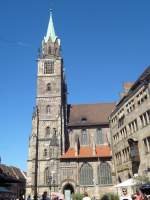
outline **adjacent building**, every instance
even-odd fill
[[[141,176],[145,175],[150,177],[150,161],[149,163],[150,157],[150,65],[140,76],[134,84],[128,83],[124,84],[124,89],[121,100],[117,104],[114,110],[110,116],[110,124],[112,139],[112,146],[114,162],[116,171],[116,175],[118,183],[128,179],[132,177],[136,174],[141,175]]]
[[[6,198],[10,199],[15,198],[20,198],[25,195],[26,177],[26,173],[22,171],[18,168],[13,166],[9,166],[2,164],[0,164],[0,200],[2,197],[2,199]]]
[[[114,180],[114,170],[112,164],[112,152],[110,147],[111,142],[108,117],[114,108],[115,104],[111,103],[86,104],[80,105],[71,105],[67,104],[67,85],[65,79],[63,60],[61,53],[61,48],[60,39],[56,36],[53,24],[52,15],[50,16],[47,33],[42,42],[42,46],[37,63],[37,82],[36,105],[36,110],[33,114],[32,121],[32,130],[29,141],[29,153],[28,160],[27,181],[26,194],[34,195],[34,191],[37,183],[38,193],[40,196],[45,190],[49,192],[54,191],[59,191],[65,193],[66,190],[71,192],[79,192],[88,191],[91,195],[95,195],[99,196],[99,192],[111,190]]]

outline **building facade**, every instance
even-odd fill
[[[26,179],[26,173],[20,170],[20,169],[13,166],[9,166],[2,164],[0,164],[0,199],[18,199],[24,196],[25,195]]]
[[[26,194],[34,195],[35,185],[37,179],[38,194],[40,195],[45,191],[51,192],[54,191],[65,193],[66,189],[71,192],[79,192],[88,191],[91,195],[94,194],[99,195],[99,192],[111,190],[114,179],[114,170],[112,166],[112,153],[110,147],[111,143],[108,118],[114,107],[114,103],[107,103],[76,105],[67,105],[67,88],[65,78],[63,63],[63,59],[60,52],[60,39],[56,36],[53,24],[52,15],[50,16],[47,33],[42,42],[42,47],[38,57],[36,107],[36,109],[32,118],[32,130],[29,142],[29,152],[28,161]]]
[[[141,176],[150,176],[150,161],[149,163],[150,155],[150,68],[149,66],[137,80],[134,84],[125,84],[125,91],[121,99],[118,103],[113,111],[110,116],[110,124],[112,139],[112,144],[113,155],[115,166],[118,183],[128,179],[132,177],[137,174]]]

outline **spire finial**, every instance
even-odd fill
[[[50,16],[52,17],[53,10],[54,9],[50,8]]]
[[[50,37],[51,38],[53,43],[56,39],[57,38],[55,32],[53,23],[52,14],[52,9],[50,9],[50,17],[48,27],[46,37],[45,35],[44,39],[46,43]]]

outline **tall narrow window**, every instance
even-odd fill
[[[44,74],[53,74],[54,72],[54,61],[46,61],[44,64]]]
[[[83,145],[87,145],[89,143],[88,138],[88,136],[87,129],[82,129],[81,134],[81,144]]]
[[[102,130],[101,128],[98,128],[96,134],[96,143],[99,144],[103,144],[104,142],[104,140]]]
[[[105,162],[102,162],[98,167],[98,183],[102,185],[112,184],[112,183],[111,168],[109,164]]]
[[[51,91],[51,83],[48,83],[46,87],[46,91],[49,91],[47,92]]]
[[[46,108],[46,113],[49,114],[50,114],[51,108],[50,110],[50,105],[47,105]]]
[[[86,163],[84,164],[83,164],[80,170],[80,184],[83,185],[93,185],[93,170],[91,165],[87,163]]]
[[[44,183],[47,184],[48,183],[49,175],[49,168],[47,168],[49,167],[45,168],[44,175]]]
[[[48,152],[47,149],[44,149],[44,157],[48,156]]]
[[[45,135],[47,138],[50,134],[50,127],[48,127],[50,126],[46,127],[45,131]]]

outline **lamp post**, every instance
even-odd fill
[[[53,179],[53,183],[54,191],[55,193],[55,183],[56,183],[55,179]]]
[[[51,186],[52,182],[52,176],[49,176],[48,182],[50,191],[50,200],[51,198],[51,188],[52,184]]]
[[[38,144],[39,130],[39,113],[38,106],[36,106],[35,111],[33,116],[36,120],[37,118],[37,122],[36,126],[37,124],[36,129],[36,142],[35,157],[35,170],[34,185],[34,200],[37,200],[38,195],[37,194],[37,186],[38,172]]]

